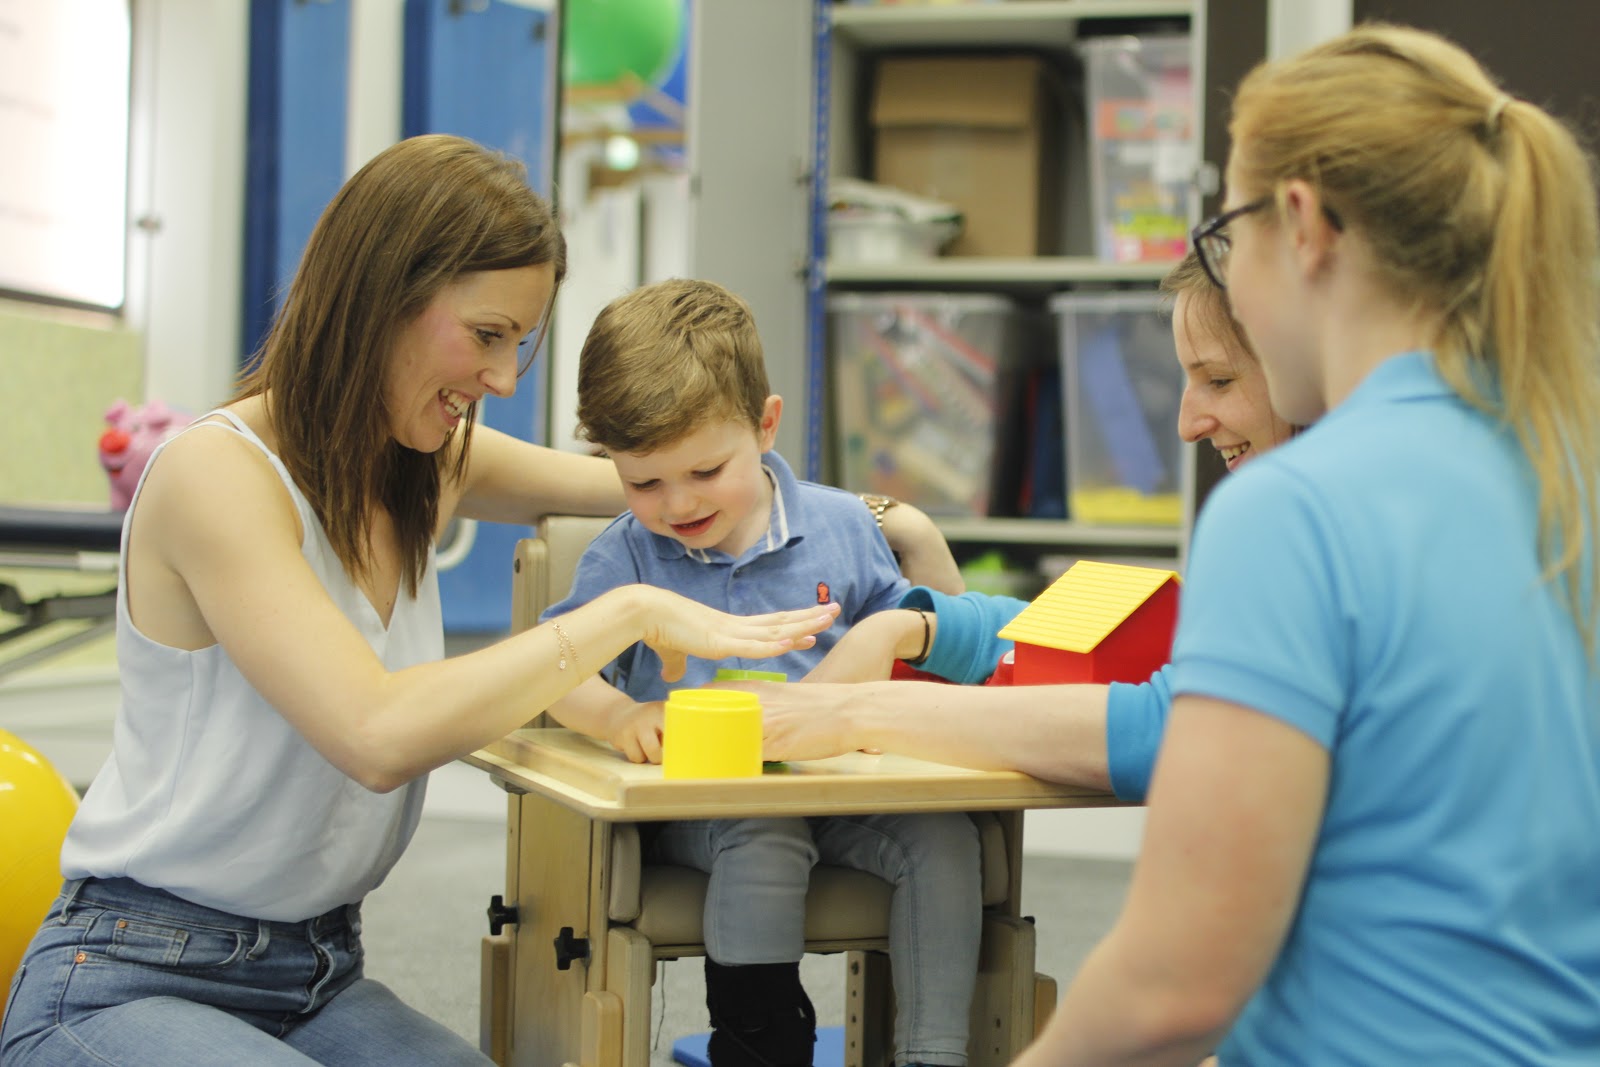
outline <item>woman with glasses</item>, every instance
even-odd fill
[[[445,661],[433,541],[451,516],[529,523],[544,512],[609,513],[622,504],[610,463],[533,447],[472,423],[483,397],[509,395],[534,354],[565,266],[565,245],[548,204],[528,188],[521,166],[459,138],[428,135],[385,150],[346,183],[321,217],[259,359],[232,402],[195,423],[152,455],[124,523],[117,631],[122,694],[111,757],[85,795],[61,852],[66,883],[19,967],[0,1035],[0,1057],[8,1066],[88,1064],[488,1064],[474,1047],[363,976],[359,907],[406,849],[421,811],[427,772],[519,727],[637,640],[682,663],[684,656],[761,657],[809,645],[835,612],[819,607],[746,619],[725,615],[661,590],[633,586],[481,651]]]
[[[877,748],[961,765],[1020,769],[1040,777],[1113,790],[1122,800],[1144,800],[1171,702],[1166,668],[1142,684],[966,689],[920,682],[763,688],[767,755],[776,759],[816,758],[858,748]],[[1186,380],[1176,429],[1187,442],[1209,441],[1233,471],[1285,442],[1295,430],[1272,411],[1260,365],[1228,309],[1226,298],[1192,251],[1162,282],[1162,291],[1172,297],[1175,350]],[[810,683],[868,683],[889,678],[895,659],[908,661],[928,673],[963,684],[982,683],[1013,644],[995,635],[1027,605],[1016,598],[970,593],[954,596],[921,586],[908,591],[898,609],[858,622],[809,677]]]
[[[1234,98],[1226,212],[1199,230],[1197,244],[1261,358],[1275,410],[1310,429],[1214,492],[1194,534],[1170,680],[1175,700],[1154,781],[1145,839],[1122,916],[1085,963],[1049,1026],[1019,1064],[1194,1064],[1214,1048],[1223,1067],[1290,1063],[1575,1065],[1600,1063],[1600,695],[1595,546],[1600,469],[1595,182],[1574,137],[1541,109],[1505,94],[1463,51],[1430,33],[1370,25],[1247,76]]]

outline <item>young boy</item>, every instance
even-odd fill
[[[816,647],[756,663],[691,661],[677,688],[704,685],[720,666],[780,670],[797,680],[814,667],[853,622],[896,605],[907,585],[869,511],[850,493],[799,481],[773,448],[783,401],[769,392],[760,341],[747,304],[712,282],[675,280],[645,287],[613,302],[597,317],[580,355],[578,405],[579,431],[613,458],[630,509],[595,540],[578,565],[571,595],[544,615],[557,617],[624,583],[660,585],[719,609],[747,613],[767,604],[791,606],[808,595],[843,608],[833,628],[817,636]],[[891,884],[890,958],[897,1003],[895,1064],[965,1065],[969,1009],[975,983],[981,922],[979,847],[972,821],[959,814],[709,820],[662,824],[645,844],[652,859],[704,869],[710,876],[704,916],[707,999],[713,1030],[708,1051],[713,1067],[789,1067],[812,1064],[816,1016],[798,978],[804,938],[804,902],[811,869],[818,861],[869,871]],[[656,653],[640,644],[618,656],[605,679],[593,678],[549,709],[561,723],[614,744],[633,760],[659,762],[665,685]]]

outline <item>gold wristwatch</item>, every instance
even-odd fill
[[[879,529],[883,529],[884,514],[890,508],[900,503],[896,498],[879,494],[857,493],[858,497],[868,508],[871,512]]]

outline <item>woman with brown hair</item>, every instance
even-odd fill
[[[86,794],[61,851],[65,885],[19,968],[0,1039],[6,1064],[301,1064],[488,1063],[473,1047],[363,976],[359,905],[404,852],[420,814],[427,772],[519,727],[638,640],[663,654],[665,674],[681,673],[685,655],[761,657],[808,645],[834,614],[823,607],[740,619],[655,588],[624,586],[583,608],[472,654],[445,660],[433,544],[451,516],[529,523],[545,512],[611,513],[622,503],[610,463],[536,447],[472,424],[475,406],[487,395],[509,395],[535,352],[566,265],[564,242],[548,204],[528,188],[521,166],[460,138],[427,135],[390,147],[351,178],[322,215],[256,366],[232,402],[199,420],[152,455],[125,520],[116,637],[122,692],[111,756]]]

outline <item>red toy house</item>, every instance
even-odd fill
[[[1169,660],[1177,615],[1179,578],[1174,571],[1082,560],[1075,564],[1000,632],[999,637],[1016,641],[1012,684],[1142,682]]]

